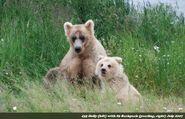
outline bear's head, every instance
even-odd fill
[[[96,66],[95,73],[100,79],[103,79],[108,80],[113,78],[117,76],[119,76],[119,74],[123,72],[123,68],[121,62],[122,64],[122,58],[118,57],[111,57],[99,56],[99,60]]]
[[[92,20],[88,20],[85,24],[79,24],[73,25],[73,24],[68,22],[64,23],[64,26],[65,34],[67,38],[70,43],[71,46],[75,52],[75,53],[80,54],[81,54],[86,50],[84,49],[88,48],[92,41],[93,39],[94,41],[94,22]]]

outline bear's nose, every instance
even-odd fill
[[[105,74],[106,73],[106,69],[104,68],[101,69],[102,74]]]
[[[75,50],[78,54],[81,50],[81,47],[75,47]]]

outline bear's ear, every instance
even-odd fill
[[[85,23],[85,27],[93,34],[94,34],[94,22],[91,20],[89,20]]]
[[[70,31],[73,25],[71,24],[73,23],[67,22],[64,23],[64,28],[65,34],[68,38],[70,34]]]
[[[105,57],[106,56],[99,55],[98,57],[98,61],[99,61]]]
[[[122,58],[120,57],[113,57],[120,65],[122,62]]]

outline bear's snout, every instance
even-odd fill
[[[81,51],[81,47],[75,47],[75,52],[80,53]]]
[[[104,68],[102,68],[101,71],[102,74],[106,74],[106,69]]]

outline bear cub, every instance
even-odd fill
[[[134,86],[130,84],[127,76],[124,72],[123,69],[123,65],[121,64],[122,62],[122,58],[118,57],[111,57],[99,56],[99,61],[96,66],[95,74],[102,80],[103,80],[108,83],[108,84],[115,94],[117,99],[124,104],[139,104],[139,103],[141,100],[141,95]]]

